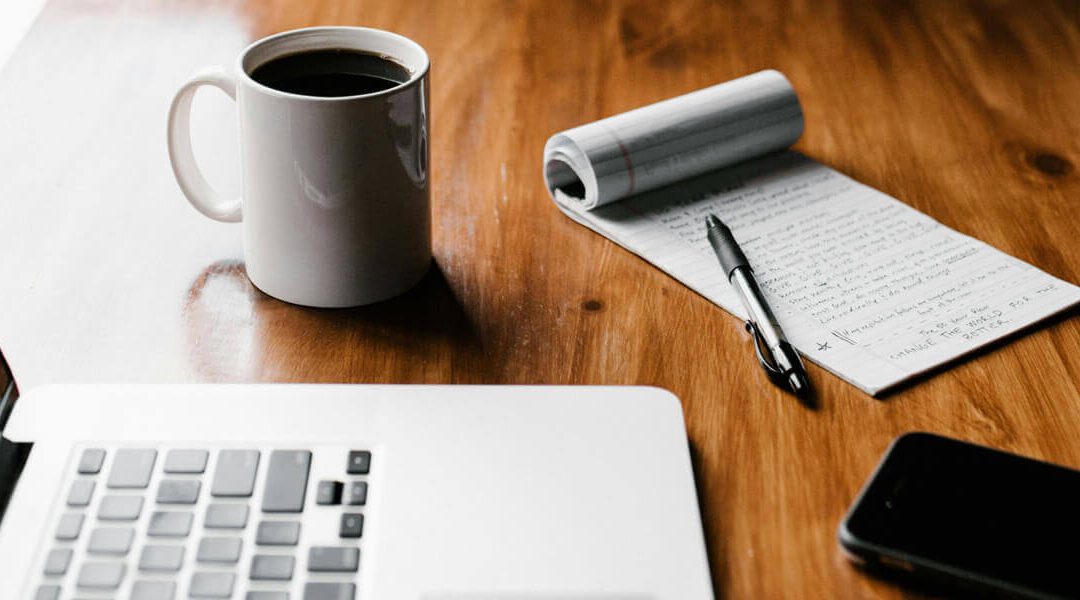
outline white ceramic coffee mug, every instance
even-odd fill
[[[400,35],[373,29],[350,27],[318,27],[285,32],[257,41],[242,52],[232,71],[217,66],[201,70],[179,89],[171,105],[168,126],[168,147],[175,178],[192,205],[206,216],[219,221],[242,222],[246,268],[252,283],[269,295],[289,302],[313,307],[343,307],[367,304],[393,297],[412,287],[428,270],[431,258],[428,159],[428,56],[421,46]],[[355,50],[391,59],[408,70],[409,80],[389,89],[364,95],[337,97],[304,96],[275,90],[251,79],[252,71],[271,60],[300,52],[332,49]],[[240,128],[242,198],[224,198],[209,185],[196,165],[190,141],[190,108],[195,91],[204,84],[220,88],[237,102]]]

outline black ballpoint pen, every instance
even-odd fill
[[[797,396],[806,397],[810,391],[810,385],[800,356],[787,340],[765,299],[754,277],[752,269],[745,255],[735,240],[729,228],[711,213],[706,219],[707,237],[730,283],[739,295],[748,314],[747,329],[753,334],[755,346],[759,361],[771,379],[778,384],[790,388]]]

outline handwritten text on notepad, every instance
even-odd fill
[[[873,393],[1077,303],[1079,289],[940,223],[889,196],[795,153],[788,152],[749,162],[714,176],[575,215],[725,308],[741,315],[742,309],[719,270],[704,234],[703,217],[713,211],[728,224],[750,259],[759,280],[792,342],[808,357]]]

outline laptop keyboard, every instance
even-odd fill
[[[372,456],[369,450],[322,445],[306,449],[198,447],[110,447],[102,445],[78,448],[55,510],[53,536],[42,553],[36,600],[80,598],[129,598],[133,600],[211,599],[282,600],[353,600],[357,595]]]

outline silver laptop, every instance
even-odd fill
[[[678,399],[662,389],[635,387],[248,385],[118,386],[43,386],[21,397],[5,427],[4,477],[17,480],[0,522],[0,599],[146,599],[227,598],[253,600],[702,600],[713,597],[682,413]]]

